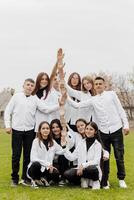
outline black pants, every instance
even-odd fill
[[[49,182],[51,180],[52,180],[57,183],[59,182],[59,171],[55,169],[54,169],[52,173],[48,172],[50,171],[45,169],[45,171],[43,172],[41,172],[41,164],[38,162],[33,162],[29,169],[28,170],[28,175],[34,180],[40,180],[42,176],[44,178]]]
[[[14,180],[14,182],[18,183],[19,179],[19,175],[18,174],[20,165],[20,161],[22,149],[23,147],[23,162],[22,175],[22,179],[26,180],[28,179],[26,174],[27,170],[27,167],[30,161],[30,153],[33,140],[35,138],[35,134],[34,130],[26,131],[21,132],[23,131],[12,130],[12,172],[11,177],[12,175],[12,180]]]
[[[101,139],[104,145],[106,151],[107,150],[110,154],[111,150],[111,144],[112,144],[114,151],[114,155],[116,160],[117,170],[117,178],[121,180],[124,180],[125,176],[125,172],[124,159],[124,149],[123,136],[122,129],[120,129],[113,133],[107,134],[100,132]],[[109,176],[109,160],[108,160],[103,163],[103,173],[102,182],[102,186],[106,186],[107,185],[107,181]]]
[[[57,159],[53,161],[55,162],[53,162],[54,168],[55,166],[58,170],[61,176],[61,179],[63,179],[63,175],[66,170],[69,169],[69,162],[65,157],[64,155],[59,155]]]
[[[94,181],[100,180],[99,179],[99,172],[96,166],[90,166],[88,167],[83,170],[83,174],[82,176],[78,176],[77,174],[77,170],[76,168],[72,168],[66,171],[65,170],[64,176],[69,182],[73,183],[77,184],[75,183],[80,183],[80,179],[82,178],[86,178],[91,179]]]

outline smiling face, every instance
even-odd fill
[[[96,130],[89,124],[88,124],[85,129],[85,133],[86,137],[91,138],[95,136],[96,132]]]
[[[47,139],[50,133],[50,128],[48,124],[47,123],[43,123],[40,129],[40,132],[42,139]]]
[[[84,79],[86,80],[83,80],[82,85],[83,83],[83,87],[86,91],[90,91],[92,88],[92,83],[88,80]]]
[[[42,88],[47,87],[49,80],[48,82],[48,78],[45,74],[41,77],[40,84],[40,88]]]
[[[54,136],[56,137],[60,137],[61,133],[61,129],[57,123],[53,123],[51,127],[53,128],[51,129]]]
[[[80,135],[84,136],[85,134],[85,130],[86,124],[82,121],[78,121],[76,124],[77,130]]]

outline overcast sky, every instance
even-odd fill
[[[52,0],[0,0],[0,80],[0,88],[9,86],[16,89],[20,88],[25,78],[30,77],[35,78],[39,72],[44,71],[50,73],[53,66],[56,60],[56,52],[59,47],[62,47],[65,53],[66,70],[68,74],[75,71],[79,72],[82,76],[93,72],[106,71],[120,73],[131,72],[134,65],[134,0]]]

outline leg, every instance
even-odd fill
[[[97,167],[95,166],[90,166],[86,168],[83,170],[83,173],[82,177],[84,178],[93,179],[91,180],[95,181],[99,180],[99,172]]]
[[[124,159],[124,149],[123,136],[122,129],[120,129],[116,132],[114,134],[113,132],[111,136],[112,144],[114,151],[114,155],[116,160],[117,170],[117,178],[121,180],[124,180],[125,176],[125,172]]]
[[[20,163],[20,160],[22,148],[23,132],[15,131],[17,130],[12,130],[12,172],[11,177],[12,175],[12,180],[16,183],[18,183],[19,179],[19,175],[18,175]]]
[[[45,170],[45,172],[43,174],[44,178],[46,178],[48,182],[52,180],[53,181],[56,183],[60,182],[59,181],[59,175],[60,175],[58,170],[56,169],[55,168],[51,174],[49,170]]]
[[[36,162],[32,163],[32,164],[28,170],[28,175],[34,180],[40,180],[42,172],[41,174],[41,164],[39,162]]]
[[[26,173],[27,171],[27,167],[30,162],[30,155],[33,139],[35,138],[35,134],[34,130],[30,130],[32,131],[27,131],[24,133],[23,142],[23,164],[22,175],[22,179],[27,180],[28,180]]]
[[[102,166],[102,175],[101,186],[103,187],[107,186],[108,178],[109,178],[110,164],[109,165],[110,159],[106,161],[105,160],[102,164],[101,162]],[[108,134],[100,133],[100,137],[106,151],[107,150],[109,153],[110,155],[111,149],[111,143],[110,134]]]
[[[81,183],[80,182],[81,177],[77,175],[77,169],[76,168],[72,168],[70,169],[65,171],[64,174],[64,178],[68,180],[69,182],[77,185]]]

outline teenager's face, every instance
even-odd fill
[[[79,78],[77,74],[74,74],[72,78],[71,79],[71,84],[74,88],[75,87],[79,84]]]
[[[97,94],[101,94],[105,89],[105,84],[103,80],[95,80],[94,84],[94,88]]]
[[[50,128],[48,124],[46,123],[44,123],[41,127],[40,132],[43,139],[47,139],[49,134],[50,134]]]
[[[48,84],[48,79],[46,75],[43,75],[40,82],[40,88],[43,88],[47,86]]]
[[[93,138],[96,132],[94,128],[90,125],[87,125],[85,129],[85,133],[86,137],[91,138],[92,136]]]
[[[82,135],[83,137],[85,133],[85,129],[86,125],[83,121],[78,121],[76,125],[78,133]]]
[[[87,79],[83,80],[83,87],[87,90],[85,91],[90,91],[92,88],[92,83],[88,81],[90,80],[85,80]]]
[[[55,136],[59,136],[61,132],[61,130],[58,124],[57,123],[53,123],[52,126],[52,131]]]
[[[35,84],[29,81],[25,81],[23,87],[24,89],[24,93],[27,95],[31,95],[35,87]]]

